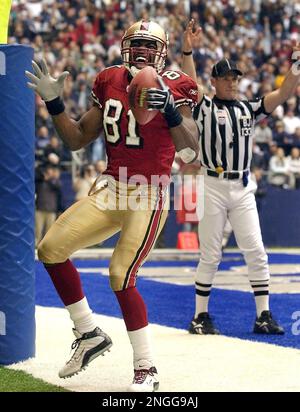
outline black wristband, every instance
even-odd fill
[[[179,111],[176,107],[172,107],[172,109],[165,112],[164,115],[165,118],[167,122],[169,128],[177,127],[178,126],[182,123],[183,119],[181,114]]]
[[[192,53],[192,50],[188,52],[184,52],[183,50],[182,54],[186,56],[191,55],[192,55],[193,51]]]
[[[53,116],[58,115],[64,112],[65,108],[65,106],[63,100],[59,97],[56,98],[50,101],[46,101],[45,103],[48,111],[51,116]]]

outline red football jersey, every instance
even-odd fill
[[[91,96],[103,111],[103,125],[106,141],[106,148],[108,159],[108,165],[105,174],[111,175],[117,180],[124,180],[124,172],[128,179],[135,175],[143,176],[149,184],[152,176],[169,176],[175,153],[175,149],[167,123],[160,111],[147,125],[138,125],[129,106],[128,89],[130,78],[128,70],[123,66],[113,66],[99,73],[95,81]],[[171,90],[177,107],[184,105],[194,106],[197,102],[197,85],[191,78],[182,72],[176,71],[163,71],[162,78]],[[125,168],[120,172],[120,168]]]

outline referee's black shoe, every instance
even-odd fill
[[[199,314],[198,315],[198,316],[192,320],[190,325],[189,328],[189,333],[193,334],[208,335],[208,334],[219,335],[220,333],[215,327],[210,316],[208,312],[204,312]]]
[[[283,328],[274,320],[270,311],[266,310],[261,313],[260,317],[256,319],[253,332],[259,334],[267,334],[282,335],[285,333]]]

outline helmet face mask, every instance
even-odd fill
[[[129,65],[133,65],[139,69],[149,65],[154,67],[156,56],[160,55],[160,53],[157,49],[157,43],[156,41],[141,39],[134,39],[130,41],[129,56]]]
[[[159,74],[164,69],[167,54],[168,40],[167,35],[161,27],[157,23],[140,21],[131,26],[125,33],[122,39],[121,46],[122,59],[125,66],[133,76],[140,70],[147,65],[153,66]]]

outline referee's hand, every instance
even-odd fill
[[[196,27],[194,19],[191,19],[188,23],[185,30],[183,34],[183,40],[182,51],[184,52],[188,52],[192,51],[193,47],[197,46],[198,39],[199,40],[202,33],[202,31],[201,27]]]
[[[292,66],[292,70],[291,68],[293,74],[298,77],[300,76],[300,42],[294,42],[293,47],[293,52],[291,58],[293,62]]]
[[[64,81],[69,74],[70,73],[66,71],[59,75],[60,76],[56,79],[50,76],[47,65],[45,60],[41,60],[40,66],[34,61],[32,61],[32,65],[34,70],[35,75],[28,71],[24,71],[30,82],[27,83],[28,87],[36,91],[37,94],[46,102],[54,100],[58,97],[62,97],[64,85]]]

